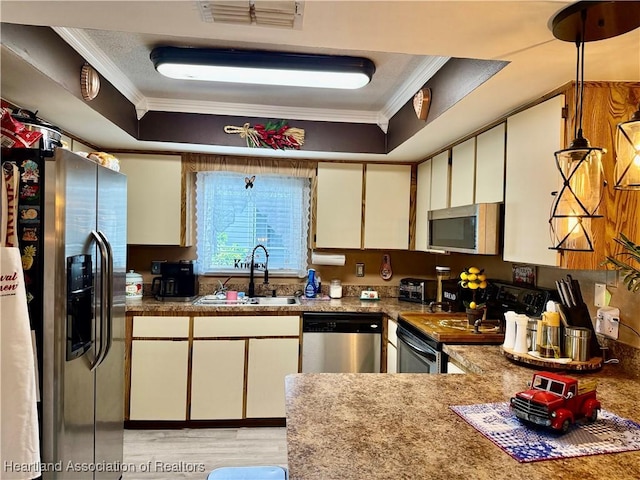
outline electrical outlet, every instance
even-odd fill
[[[365,264],[363,263],[356,263],[356,276],[359,277],[364,277],[364,272]]]
[[[618,308],[612,307],[603,307],[598,309],[596,320],[596,333],[598,333],[613,339],[618,339],[619,333],[619,325],[620,321],[619,318],[620,312]]]
[[[606,306],[606,288],[605,284],[601,283],[595,283],[594,300],[594,305],[597,307],[602,307]]]

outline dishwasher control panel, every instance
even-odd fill
[[[367,333],[382,334],[382,314],[337,312],[333,313],[314,313],[304,313],[302,325],[303,333],[329,333],[333,332],[340,333]]]

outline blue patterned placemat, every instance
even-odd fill
[[[576,422],[566,434],[560,434],[547,429],[525,426],[511,413],[507,402],[469,405],[451,406],[451,409],[482,434],[519,462],[530,462],[572,457],[636,450],[640,450],[640,424],[620,417],[603,409],[599,413],[597,422],[591,423]]]

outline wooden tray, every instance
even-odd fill
[[[535,367],[539,367],[551,370],[591,371],[599,369],[602,367],[602,357],[593,357],[585,362],[571,361],[567,363],[560,363],[547,360],[543,358],[535,357],[528,354],[516,353],[512,350],[501,347],[501,350],[505,357],[515,362]]]

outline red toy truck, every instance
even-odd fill
[[[510,404],[511,411],[522,421],[549,427],[557,431],[566,432],[572,423],[583,417],[592,422],[596,420],[601,405],[596,396],[596,380],[578,380],[574,378],[548,372],[541,372],[534,375],[529,389],[515,394],[511,399]]]

